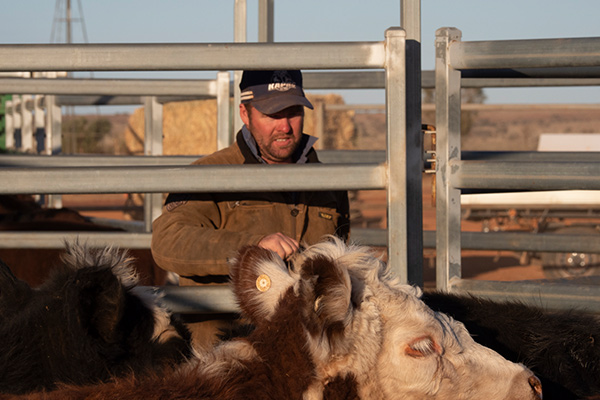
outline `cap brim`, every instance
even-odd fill
[[[291,95],[281,95],[265,99],[251,101],[252,106],[262,113],[268,115],[277,113],[289,107],[301,105],[313,110],[315,108],[306,97]]]

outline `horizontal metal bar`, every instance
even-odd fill
[[[599,237],[587,235],[571,235],[544,233],[499,232],[461,232],[461,248],[467,250],[493,250],[549,252],[575,252],[600,253],[600,242]],[[436,249],[436,231],[424,231],[424,248]],[[366,233],[366,237],[370,238],[369,245],[385,245],[378,232],[374,231]],[[355,233],[353,228],[352,235]]]
[[[460,280],[452,282],[451,292],[465,292],[499,301],[516,301],[535,306],[539,306],[549,309],[571,309],[588,310],[594,312],[600,312],[600,280],[598,276],[585,279],[552,281],[521,281],[505,282],[474,280]]]
[[[0,157],[0,167],[83,167],[106,166],[144,166],[177,165],[189,165],[201,156],[126,156],[104,155],[54,155],[50,156],[46,155],[10,154],[2,154]]]
[[[387,246],[387,242],[388,238],[387,229],[354,228],[352,228],[350,234],[351,234],[350,239],[353,243],[356,243],[365,246]]]
[[[39,249],[37,248],[50,249],[65,249],[65,241],[84,243],[91,247],[98,247],[113,246],[121,248],[138,249],[150,249],[151,233],[113,232],[82,232],[48,231],[41,232],[29,231],[7,231],[5,232],[0,232],[0,248]]]
[[[461,87],[466,88],[514,87],[533,87],[596,86],[600,85],[598,68],[587,68],[585,69],[589,76],[585,74],[582,68],[563,68],[559,70],[550,68],[549,70],[554,71],[561,71],[562,75],[556,72],[552,75],[561,76],[562,77],[548,77],[548,74],[544,74],[545,69],[504,70],[495,69],[487,70],[466,70],[462,72]],[[422,88],[426,88],[431,89],[435,88],[435,71],[422,71]],[[512,76],[506,71],[523,71],[528,75],[524,76]],[[529,71],[535,70],[535,74]]]
[[[484,233],[476,232],[461,232],[461,241],[463,249],[481,250],[500,250],[523,251],[562,252],[573,252],[600,253],[600,236],[584,235],[570,235],[546,233],[493,232]]]
[[[0,93],[25,94],[74,95],[146,96],[197,95],[205,95],[216,96],[216,80],[194,80],[124,79],[47,79],[37,78],[33,79],[15,78],[0,78]]]
[[[468,103],[464,103],[459,107],[464,111],[521,111],[525,112],[535,110],[544,111],[557,110],[555,111],[576,110],[600,110],[600,104],[520,104],[516,103],[510,104],[488,104]],[[435,104],[429,103],[422,104],[422,111],[435,111]],[[517,150],[515,153],[519,153]]]
[[[138,96],[114,96],[110,95],[98,96],[86,96],[64,95],[56,96],[56,105],[61,106],[73,106],[108,105],[137,105],[144,104],[144,97]]]
[[[113,193],[218,192],[303,190],[327,190],[384,189],[387,185],[387,169],[385,164],[322,164],[320,165],[272,165],[268,166],[256,165],[207,165],[163,167],[159,166],[132,167],[14,168],[5,168],[0,175],[0,194],[56,194]]]
[[[600,162],[532,162],[474,161],[462,161],[454,160],[449,162],[449,170],[452,176],[451,185],[459,189],[505,189],[528,190],[568,190],[572,189],[591,190],[600,190]]]
[[[449,56],[450,65],[456,70],[477,69],[507,69],[532,68],[595,67],[600,66],[600,38],[564,38],[560,39],[511,40],[501,41],[458,41],[450,43]]]
[[[531,78],[557,79],[595,79],[600,78],[600,67],[596,66],[590,67],[549,68],[533,68],[521,69],[517,68],[499,69],[488,69],[466,70],[461,73],[462,79],[474,78],[478,79],[491,78],[509,79],[512,78],[524,79]]]
[[[96,96],[60,95],[56,97],[56,105],[63,106],[84,106],[107,105],[137,105],[144,104],[145,100],[145,96],[114,96],[110,95]],[[212,99],[215,97],[211,95],[191,95],[189,96],[157,96],[156,101],[161,104],[172,102],[199,100]]]
[[[179,70],[233,70],[256,69],[335,69],[384,68],[385,51],[383,42],[306,42],[304,43],[221,43],[115,44],[94,44],[0,45],[0,71],[108,71]]]
[[[63,249],[66,241],[73,241],[77,240],[81,243],[86,243],[92,247],[117,246],[121,248],[140,249],[150,249],[151,233],[139,232],[84,232],[46,231],[42,232],[32,231],[8,231],[0,233],[0,248],[14,248],[33,249],[37,248],[56,249]],[[387,239],[387,231],[380,229],[365,229],[357,228],[352,230],[352,240],[363,245],[381,245],[385,246]],[[94,222],[101,225],[115,225],[115,220],[108,223],[101,218],[93,218]],[[125,224],[136,221],[121,221]]]
[[[473,232],[461,232],[461,238],[462,248],[470,250],[506,250],[511,251],[576,252],[600,253],[600,241],[589,235],[539,234],[512,232],[495,232],[491,233]],[[64,248],[64,240],[85,242],[94,247],[109,246],[119,246],[123,248],[142,249],[150,249],[151,233],[131,232],[36,232],[30,231],[24,232],[12,231],[10,232],[0,232],[0,248],[46,248],[59,249]],[[351,241],[366,246],[387,246],[387,230],[381,229],[353,228],[351,232]],[[436,231],[424,231],[424,248],[436,248]],[[98,218],[93,221],[103,225],[102,219]]]
[[[594,78],[587,79],[579,78],[494,78],[480,78],[476,79],[470,78],[461,79],[461,88],[494,88],[511,87],[515,88],[526,87],[568,87],[591,86],[600,86],[600,79]]]
[[[103,155],[54,155],[2,154],[0,158],[0,167],[52,167],[101,166],[147,166],[188,165],[203,156],[125,156]],[[385,151],[381,150],[319,150],[318,155],[320,160],[324,163],[380,163],[385,162]]]
[[[161,295],[161,301],[167,308],[176,313],[183,314],[210,313],[236,313],[240,311],[234,296],[229,285],[220,285],[218,286],[205,286],[201,287],[185,286],[174,286],[146,287],[150,290]]]
[[[346,89],[381,89],[385,88],[385,71],[336,71],[334,72],[309,72],[303,73],[303,87],[306,89],[337,89],[341,88]]]
[[[600,152],[563,152],[541,151],[479,151],[463,151],[461,155],[462,161],[502,161],[525,162],[547,162],[551,161],[558,162],[600,162]]]
[[[359,111],[372,111],[381,113],[385,112],[386,108],[385,104],[325,104],[324,106],[326,111],[346,111],[350,110]]]
[[[104,96],[111,96],[113,104],[131,104],[132,96],[156,96],[163,99],[161,102],[181,100],[187,100],[191,97],[208,98],[216,96],[216,90],[212,80],[146,79],[90,79],[0,78],[0,93],[60,95],[61,105],[79,105],[84,102],[91,104],[105,104],[89,99]],[[518,76],[521,71],[525,73],[530,70],[480,70],[464,71],[461,83],[462,88],[479,87],[577,86],[600,86],[600,79],[593,77],[600,76],[600,68],[567,68],[560,70],[565,77],[559,78],[546,78],[545,69],[538,69],[539,73],[535,74],[529,73],[523,77]],[[381,71],[336,71],[334,72],[308,72],[304,74],[304,89],[385,89],[385,73]],[[434,71],[422,71],[422,88],[434,88]],[[134,104],[139,103],[136,98]],[[494,72],[500,75],[495,77]],[[569,75],[571,70],[576,70]]]
[[[571,309],[575,308],[595,312],[600,312],[600,282],[592,280],[586,284],[571,284],[567,281],[528,281],[504,282],[473,280],[461,280],[453,283],[452,292],[464,292],[498,301],[517,301],[534,306],[550,309]],[[231,313],[240,312],[229,286],[187,287],[168,286],[147,288],[163,295],[164,305],[174,312],[185,314],[202,313]]]

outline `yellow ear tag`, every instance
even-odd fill
[[[258,277],[256,281],[256,286],[259,291],[264,292],[270,289],[271,285],[271,281],[269,277],[267,275],[263,274],[259,276]]]

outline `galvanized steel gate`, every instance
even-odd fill
[[[358,164],[344,160],[317,166],[270,166],[267,172],[264,167],[212,166],[188,166],[189,159],[141,157],[103,167],[96,165],[98,157],[87,167],[63,165],[60,161],[52,167],[24,166],[14,159],[1,168],[0,193],[60,194],[75,193],[149,193],[209,191],[356,189],[386,189],[388,194],[388,230],[381,235],[375,232],[373,243],[387,243],[391,266],[402,281],[420,284],[422,279],[422,226],[416,221],[421,219],[421,174],[422,168],[420,128],[420,34],[407,36],[401,28],[389,28],[382,42],[312,43],[155,44],[135,45],[0,45],[0,71],[195,70],[224,70],[298,68],[306,70],[306,88],[347,87],[384,87],[386,91],[387,149],[385,154],[368,154],[369,161]],[[555,240],[538,235],[520,238],[517,244],[502,235],[480,239],[460,233],[460,189],[600,189],[600,159],[596,153],[580,159],[577,163],[545,159],[532,154],[502,155],[491,153],[472,160],[460,150],[460,88],[516,71],[532,84],[540,78],[600,78],[600,39],[551,40],[496,42],[461,42],[459,30],[444,27],[437,32],[435,77],[423,73],[423,87],[436,87],[437,151],[437,232],[425,232],[425,242],[435,243],[437,250],[437,285],[440,290],[467,291],[493,297],[517,297],[554,307],[583,306],[596,310],[600,308],[600,288],[589,285],[575,286],[556,283],[524,283],[474,282],[461,279],[460,244],[482,243],[492,248],[517,250],[522,247],[560,250]],[[236,307],[227,288],[167,288],[171,304],[178,312],[229,311]],[[65,235],[18,233],[2,233],[3,247],[61,247]],[[91,244],[126,243],[133,248],[148,248],[150,233],[100,233],[84,235]],[[114,82],[113,91],[123,86],[122,93],[148,96],[182,94],[173,81],[169,90],[136,82]],[[184,83],[190,94],[229,97],[229,80],[220,75],[215,90],[211,82]],[[13,93],[67,93],[70,86],[59,89],[53,83],[32,80],[31,87],[15,89]],[[580,251],[600,252],[600,243],[579,237]],[[383,72],[320,73],[311,69],[379,69]],[[89,94],[103,92],[98,82],[87,82]],[[369,243],[372,232],[353,232],[353,240],[362,235]],[[0,87],[24,83],[0,79]],[[156,107],[156,98],[148,97],[146,107]],[[280,55],[276,61],[268,56],[274,52]],[[413,29],[418,23],[402,21]]]

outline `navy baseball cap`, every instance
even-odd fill
[[[240,84],[241,96],[241,104],[251,103],[253,107],[264,114],[270,115],[292,106],[301,105],[313,109],[313,105],[307,99],[302,88],[302,75],[300,70],[279,70],[275,71],[257,70],[248,70],[243,72]]]

